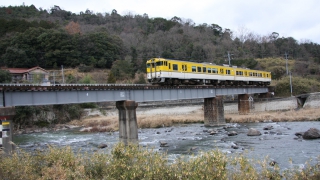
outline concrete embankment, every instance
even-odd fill
[[[288,98],[276,98],[264,99],[248,100],[250,105],[250,113],[255,112],[274,111],[279,111],[290,110],[298,108],[298,105],[296,97],[290,97]],[[225,113],[228,114],[233,114],[238,113],[238,103],[236,102],[232,103],[225,103]]]
[[[312,93],[307,97],[306,101],[303,106],[303,108],[319,108],[320,106],[320,92],[316,92],[318,93]]]

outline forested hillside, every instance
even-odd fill
[[[30,6],[18,6],[0,7],[0,66],[15,67],[27,67],[40,66],[46,69],[54,69],[62,66],[72,68],[76,67],[93,68],[111,68],[114,63],[119,67],[126,67],[132,78],[135,72],[144,72],[145,61],[153,57],[160,57],[201,62],[213,62],[217,64],[227,63],[227,53],[232,54],[232,65],[244,66],[259,69],[269,68],[260,65],[256,59],[273,58],[284,58],[287,53],[290,60],[295,59],[290,70],[296,76],[311,76],[319,79],[320,69],[320,45],[311,41],[299,42],[293,37],[282,37],[276,32],[264,36],[243,30],[243,32],[237,32],[237,38],[233,30],[221,27],[217,24],[209,24],[187,20],[176,17],[169,19],[159,18],[149,18],[147,14],[140,15],[134,14],[119,15],[116,10],[103,13],[94,13],[88,9],[78,14],[62,9],[58,6],[51,7],[49,10],[39,9],[32,5]],[[281,65],[268,69],[273,72],[273,78],[281,78],[285,73],[285,66]]]

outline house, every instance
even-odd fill
[[[4,70],[8,70],[12,76],[12,82],[10,83],[28,83],[37,84],[41,83],[41,84],[45,83],[45,85],[47,85],[49,77],[49,72],[46,70],[38,66],[31,68],[1,68]],[[48,85],[50,85],[49,83]]]

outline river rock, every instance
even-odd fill
[[[208,132],[210,133],[208,134],[213,135],[218,134],[218,131],[213,130]]]
[[[304,132],[303,136],[302,134],[303,139],[315,139],[320,138],[320,131],[318,129],[314,128],[311,128],[305,132]]]
[[[304,133],[305,132],[296,132],[295,135],[299,137],[302,137]]]
[[[228,131],[228,136],[234,136],[238,135],[236,131],[230,131],[229,133]]]
[[[264,130],[272,130],[273,128],[273,126],[267,126],[262,129]]]
[[[248,131],[247,136],[260,136],[261,134],[261,132],[256,129],[252,128],[251,127]]]
[[[85,127],[83,128],[82,128],[78,131],[83,132],[89,132],[94,128],[90,127]]]
[[[99,147],[97,148],[102,149],[108,147],[108,145],[107,144],[103,144],[103,143],[97,146]]]
[[[79,126],[71,125],[64,125],[65,128],[70,129],[79,128]]]
[[[274,166],[278,164],[276,161],[273,160],[269,162],[270,167],[271,166]]]
[[[232,145],[231,148],[235,149],[239,149],[240,148],[236,145]]]
[[[168,147],[167,142],[160,141],[160,147]]]
[[[198,149],[197,147],[192,147],[191,146],[190,151],[194,151]]]

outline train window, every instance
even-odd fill
[[[171,69],[171,63],[169,63],[169,69]]]
[[[244,72],[244,75],[247,76],[247,72]]]
[[[236,75],[243,76],[243,71],[236,71]]]
[[[226,74],[230,74],[230,70],[226,70]]]
[[[196,66],[192,66],[192,72],[196,72]]]
[[[201,67],[197,67],[197,72],[201,72],[202,67],[201,69]]]
[[[267,74],[266,77],[269,77],[269,74]]]
[[[224,70],[222,69],[220,69],[220,73],[223,74],[224,74]]]
[[[252,71],[251,73],[250,71],[249,76],[253,76]]]
[[[211,68],[208,68],[208,73],[211,73]]]
[[[182,71],[187,71],[187,65],[182,65]]]
[[[216,68],[212,68],[212,73],[216,73],[214,74],[218,73],[218,70]]]
[[[167,66],[167,61],[164,61],[164,66]]]
[[[178,65],[177,64],[173,64],[173,70],[178,70]]]
[[[206,67],[203,67],[203,72],[206,73]]]
[[[158,61],[157,63],[156,61],[156,66],[162,66],[163,65],[163,61]]]
[[[150,63],[147,63],[147,68],[150,68]]]

